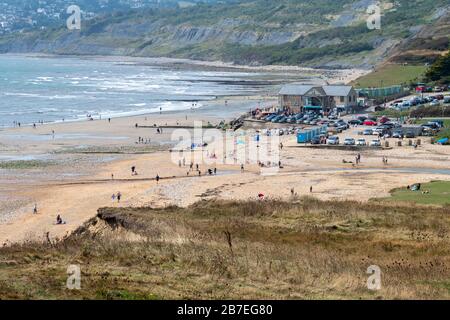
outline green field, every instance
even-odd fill
[[[380,68],[371,73],[356,80],[353,85],[360,88],[375,87],[383,87],[395,85],[406,84],[412,81],[420,81],[422,76],[426,72],[427,67],[423,66],[411,66],[395,65],[391,64]]]
[[[421,191],[412,191],[405,189],[407,188],[396,189],[392,191],[392,197],[386,199],[393,201],[401,201],[414,202],[420,204],[426,204],[443,205],[450,204],[450,181],[435,181],[430,183],[424,184],[421,185]],[[429,194],[423,194],[422,191],[429,191]]]

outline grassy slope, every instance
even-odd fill
[[[232,61],[243,64],[258,62],[264,64],[290,64],[319,66],[325,64],[350,65],[359,65],[368,66],[383,60],[383,54],[373,50],[387,39],[390,46],[411,36],[410,28],[419,25],[434,26],[435,20],[431,19],[433,12],[447,4],[447,0],[396,0],[396,10],[383,11],[382,30],[367,30],[365,19],[365,8],[354,9],[355,0],[337,0],[299,1],[243,0],[236,3],[215,5],[201,5],[180,10],[171,9],[157,10],[141,10],[125,14],[117,13],[111,16],[101,17],[87,22],[81,33],[83,37],[71,46],[64,40],[60,53],[73,53],[74,48],[89,48],[92,43],[114,48],[128,49],[128,54],[140,56],[166,56],[213,60]],[[231,32],[234,37],[240,38],[243,32],[255,33],[259,38],[274,32],[306,33],[295,41],[278,45],[249,45],[244,41],[215,41],[213,36],[207,40],[189,41],[172,38],[176,29],[202,28],[201,34],[207,33],[211,30]],[[67,35],[67,30],[62,29],[18,36],[28,39],[27,43],[34,44],[36,37],[53,41],[56,37],[64,39]],[[344,27],[333,27],[332,23],[340,14],[356,14],[359,19]],[[158,26],[146,32],[140,29],[125,36],[127,30],[133,30],[134,26],[150,22]],[[12,40],[0,39],[0,44]],[[196,31],[191,29],[189,33],[191,37]],[[86,50],[91,54],[95,54],[95,46],[92,52]],[[82,49],[78,54],[84,54]]]
[[[450,182],[442,181],[437,181],[421,185],[421,191],[429,190],[429,194],[422,194],[422,192],[416,192],[408,190],[405,188],[397,189],[392,192],[392,197],[388,199],[391,201],[403,201],[414,202],[420,204],[426,204],[443,205],[450,204]]]
[[[409,65],[405,66],[401,65],[389,64],[378,69],[373,72],[358,79],[354,83],[355,86],[361,88],[376,87],[398,85],[403,84],[407,84],[411,81],[420,81],[425,72],[428,67],[422,66],[413,66]]]
[[[281,299],[314,298],[324,299],[335,298],[353,299],[366,298],[450,298],[450,207],[431,208],[391,203],[322,202],[304,197],[291,203],[279,202],[203,202],[186,209],[168,208],[162,210],[142,209],[101,209],[95,225],[58,244],[51,245],[30,243],[0,248],[0,298],[89,299],[151,299],[272,298]],[[66,272],[68,264],[79,264],[82,270],[81,291],[70,291],[65,288]],[[368,266],[379,265],[382,271],[382,289],[377,292],[369,291],[366,286]],[[117,231],[110,231],[113,225]]]

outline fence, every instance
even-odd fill
[[[390,86],[392,87],[372,88],[368,88],[356,89],[357,92],[360,97],[375,98],[385,97],[397,95],[404,93],[404,92],[410,90],[407,88],[405,88],[401,86]]]

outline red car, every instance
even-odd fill
[[[365,120],[363,124],[367,126],[377,126],[377,122],[370,120]]]
[[[384,116],[378,121],[382,124],[383,124],[390,121],[390,119],[385,116]]]

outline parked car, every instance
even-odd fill
[[[397,138],[399,139],[404,137],[403,132],[401,131],[395,131],[394,133],[393,131],[392,138]]]
[[[350,146],[354,146],[356,144],[355,139],[351,138],[346,138],[344,141],[344,145]]]
[[[378,139],[374,139],[376,140],[372,140],[370,143],[370,146],[373,147],[381,147],[381,141]]]
[[[359,125],[363,124],[363,121],[362,121],[358,119],[354,119],[347,122],[351,125]]]
[[[391,120],[387,117],[384,116],[378,121],[382,124],[384,124],[390,121]]]
[[[436,99],[434,100],[430,103],[430,106],[439,106],[440,104],[439,100]]]
[[[383,132],[385,132],[387,128],[382,126],[378,127],[373,130],[374,133],[383,134],[385,133]]]
[[[359,146],[366,146],[367,144],[365,139],[361,138],[357,140],[356,145]]]
[[[358,116],[358,118],[356,118],[362,122],[366,121],[367,119],[367,117],[365,116]]]
[[[281,115],[279,115],[275,117],[270,120],[272,123],[275,123],[284,116]]]
[[[363,124],[367,126],[377,126],[377,122],[372,120],[365,120]]]
[[[411,138],[415,138],[415,136],[414,132],[410,131],[408,131],[407,133],[406,131],[405,137],[409,139]]]
[[[339,145],[340,141],[339,143],[339,137],[335,136],[332,136],[327,139],[327,144],[330,145]]]
[[[363,135],[372,135],[373,134],[373,130],[371,129],[366,129],[363,131]]]
[[[318,136],[316,136],[312,138],[311,143],[311,144],[316,145],[321,144],[321,138]]]

